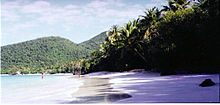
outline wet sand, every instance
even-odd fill
[[[73,98],[74,97],[76,98],[71,102],[69,102],[74,104],[83,103],[85,104],[88,103],[111,103],[116,101],[119,100],[131,97],[129,94],[124,93],[116,91],[112,91],[111,83],[109,83],[109,80],[111,79],[106,78],[102,78],[90,77],[84,76],[80,78],[78,78],[84,81],[84,83],[81,87],[80,86],[78,91],[72,94]],[[73,78],[77,78],[79,77],[75,77]]]

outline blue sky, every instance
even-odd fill
[[[2,30],[1,39],[1,45],[6,45],[34,39],[41,37],[52,36],[58,36],[62,37],[67,38],[76,43],[80,43],[93,37],[104,31],[109,30],[111,26],[116,25],[120,26],[126,23],[130,20],[138,18],[138,16],[143,15],[145,10],[154,7],[161,7],[161,5],[166,5],[166,0],[2,0],[1,7],[1,32]]]

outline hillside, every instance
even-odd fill
[[[86,49],[93,50],[98,50],[99,49],[101,44],[103,44],[104,41],[106,37],[107,37],[106,32],[103,32],[98,35],[88,40],[78,44],[80,45],[86,48]]]
[[[70,41],[70,40],[59,37],[43,37],[45,38],[40,38],[16,44],[3,46],[1,48],[1,69],[3,73],[7,71],[8,72],[14,72],[16,71],[25,69],[33,71],[39,71],[49,67],[52,65],[59,65],[73,61],[75,61],[88,55],[90,52],[89,50]]]

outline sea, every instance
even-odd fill
[[[57,104],[68,103],[74,100],[73,94],[78,90],[81,85],[83,85],[83,80],[81,80],[77,78],[72,78],[74,77],[70,74],[48,75],[44,75],[44,76],[43,80],[41,74],[37,75],[38,74],[34,75],[1,75],[1,104],[32,104],[30,103],[39,104]]]

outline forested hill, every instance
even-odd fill
[[[83,42],[78,45],[80,45],[90,50],[96,50],[100,49],[100,45],[103,44],[104,41],[106,37],[107,37],[106,32],[103,32],[98,35],[94,37],[89,40]]]
[[[13,72],[21,70],[25,70],[33,72],[38,72],[55,65],[59,65],[73,61],[79,60],[79,59],[89,55],[91,51],[87,49],[70,41],[70,40],[59,37],[43,37],[45,38],[40,38],[16,44],[3,46],[1,48],[1,67],[2,73],[6,72]]]

